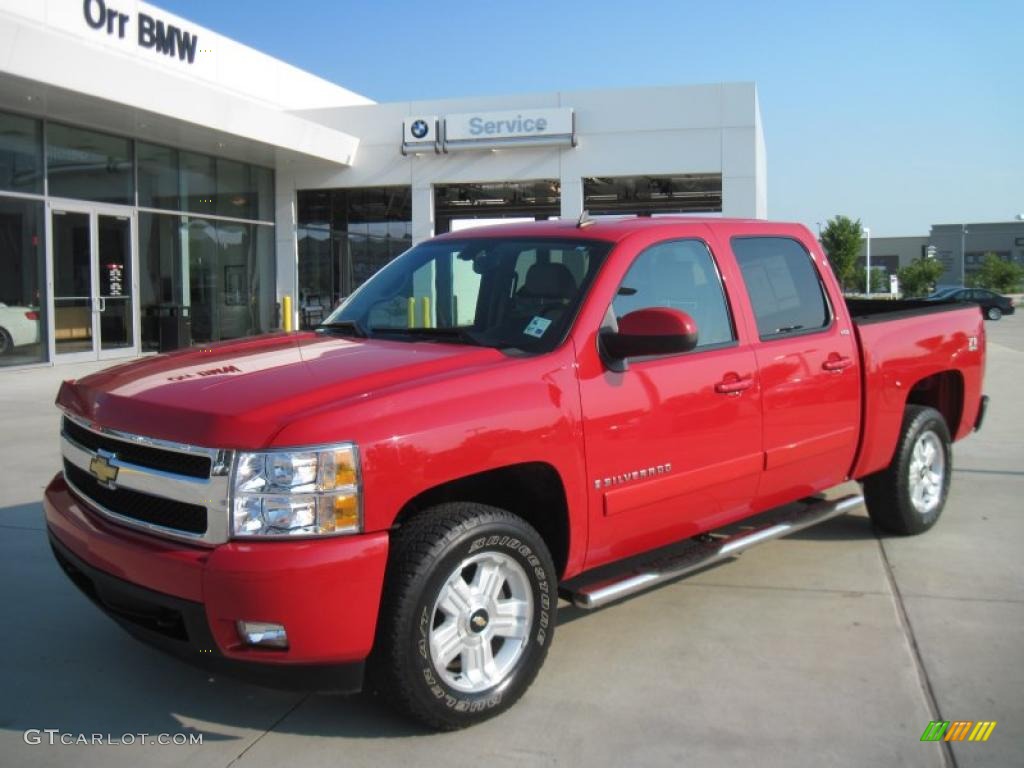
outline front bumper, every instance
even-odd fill
[[[115,621],[137,638],[197,665],[273,687],[326,691],[357,691],[362,685],[363,665],[372,648],[388,550],[387,533],[314,540],[243,543],[236,541],[211,549],[188,546],[129,530],[100,518],[71,492],[60,474],[45,489],[44,507],[50,539],[57,560],[76,585]],[[263,649],[244,645],[237,633],[236,620],[282,623],[288,632],[289,649]]]

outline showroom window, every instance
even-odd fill
[[[182,210],[180,183],[180,152],[176,149],[141,142],[137,142],[138,178],[138,204],[142,207],[175,210]]]
[[[481,220],[501,219],[520,220],[542,220],[559,216],[560,210],[560,182],[554,178],[533,181],[499,182],[456,184],[440,184],[434,186],[435,232],[439,234],[459,230]]]
[[[143,350],[159,349],[160,318],[184,304],[190,321],[192,341],[202,343],[242,337],[270,331],[276,326],[275,307],[275,264],[273,250],[273,229],[268,226],[192,216],[139,212],[139,268]]]
[[[0,197],[0,308],[0,367],[42,362],[46,360],[45,337],[46,322],[44,293],[45,279],[43,202]]]
[[[0,366],[47,361],[46,226],[45,193],[51,197],[139,207],[137,218],[140,342],[143,351],[161,349],[161,319],[174,315],[190,315],[192,340],[203,343],[265,332],[277,327],[273,170],[248,163],[130,139],[78,127],[0,112]],[[90,213],[74,210],[60,211],[60,222],[80,222],[73,230],[83,242],[67,244],[65,228],[54,227],[55,241],[68,247],[55,248],[54,260],[76,253],[81,263],[58,262],[54,277],[57,287],[56,348],[65,352],[69,344],[60,312],[72,300],[88,309],[93,283],[67,285],[68,279],[88,271]],[[105,228],[112,220],[130,221],[126,214],[103,213],[96,218],[100,253],[111,243]],[[5,191],[38,196],[36,202],[4,195]],[[133,347],[134,335],[123,336],[121,346]],[[120,324],[130,330],[133,318],[127,316]],[[180,334],[172,346],[188,343]],[[126,301],[120,309],[131,310]]]
[[[47,123],[47,171],[50,196],[72,198],[98,202],[131,205],[135,203],[133,175],[132,142],[127,139],[80,128],[54,123]]]
[[[584,177],[584,207],[591,215],[644,215],[686,213],[718,213],[722,211],[722,174],[688,174],[684,175],[608,177]]]
[[[408,249],[412,243],[411,188],[406,186],[327,190],[299,190],[298,195],[299,314],[301,327],[306,328],[316,325],[345,297],[396,256]]]
[[[31,194],[43,194],[42,128],[41,121],[17,115],[0,112],[0,190],[4,190]]]
[[[271,169],[236,161],[142,142],[138,142],[139,207],[198,213],[251,220],[272,221],[274,217],[274,175]]]

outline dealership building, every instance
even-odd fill
[[[766,158],[756,90],[752,83],[542,93],[380,104],[143,2],[92,0],[0,0],[0,367],[120,358],[187,344],[236,338],[282,327],[281,306],[290,298],[293,327],[310,326],[396,254],[432,235],[498,220],[607,215],[707,214],[756,218],[766,217]]]

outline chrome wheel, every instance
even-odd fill
[[[926,515],[931,512],[941,503],[944,484],[946,458],[941,439],[933,431],[924,431],[919,436],[913,447],[909,469],[909,483],[911,502],[919,514]]]
[[[508,678],[525,650],[533,618],[534,605],[530,582],[523,567],[509,556],[499,552],[490,551],[471,556],[460,563],[444,582],[434,605],[429,641],[430,656],[435,670],[447,685],[461,692],[478,693],[498,686]]]

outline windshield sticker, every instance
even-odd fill
[[[551,324],[551,320],[538,316],[534,316],[522,333],[538,338],[541,338]]]

